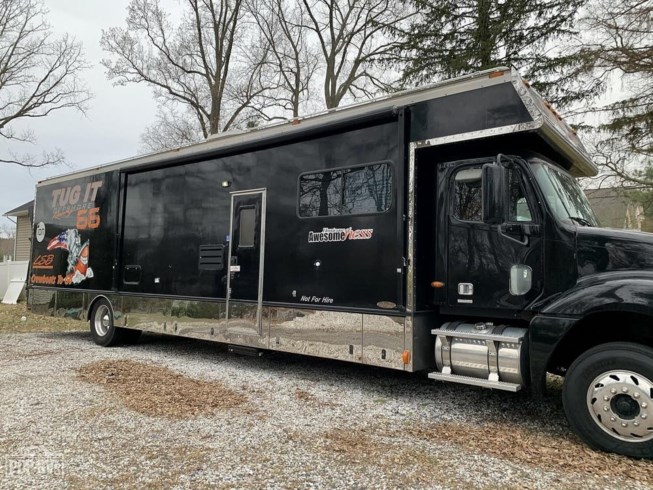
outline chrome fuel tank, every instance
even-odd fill
[[[502,325],[494,325],[490,323],[478,323],[448,322],[434,332],[436,336],[435,349],[435,358],[438,371],[444,374],[488,380],[492,382],[503,382],[523,386],[528,379],[527,338],[527,329]]]

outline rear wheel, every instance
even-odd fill
[[[598,449],[638,458],[653,459],[653,349],[634,343],[615,343],[601,344],[589,350],[576,359],[567,372],[563,388],[563,402],[566,415],[574,431],[591,446]]]
[[[141,335],[141,330],[134,330],[117,327],[114,324],[113,312],[111,306],[107,300],[102,298],[97,301],[93,308],[89,321],[91,333],[96,344],[107,347],[121,344],[135,342]]]

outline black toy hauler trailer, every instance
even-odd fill
[[[94,341],[105,346],[136,339],[141,330],[229,343],[232,349],[285,351],[412,371],[425,371],[434,379],[513,391],[528,387],[536,394],[543,392],[546,372],[566,375],[562,397],[571,426],[593,447],[638,457],[653,457],[653,237],[647,234],[601,230],[574,177],[595,175],[596,168],[574,133],[513,70],[498,68],[302,119],[245,132],[220,135],[199,144],[90,169],[40,182],[36,194],[30,302],[33,311],[88,318]]]

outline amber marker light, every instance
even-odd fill
[[[436,288],[436,289],[443,288],[445,285],[445,283],[440,281],[434,281],[432,282],[431,283],[431,287]]]
[[[402,352],[402,360],[405,365],[410,363],[410,352],[406,350]]]
[[[490,78],[495,78],[503,76],[505,72],[503,71],[494,71],[487,76]]]

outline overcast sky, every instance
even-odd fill
[[[44,0],[49,11],[48,20],[56,34],[61,35],[67,32],[75,36],[83,45],[87,60],[94,66],[86,72],[84,77],[94,96],[86,116],[72,110],[55,113],[43,119],[30,121],[28,126],[33,129],[38,141],[36,146],[29,145],[29,151],[38,154],[58,147],[63,151],[72,168],[62,166],[31,170],[5,164],[0,164],[0,215],[34,198],[36,182],[47,177],[136,155],[140,146],[140,136],[144,129],[155,120],[155,105],[149,88],[134,84],[124,87],[114,87],[106,78],[100,60],[107,55],[98,46],[102,29],[125,24],[127,0]],[[0,216],[0,224],[12,224],[5,218]],[[28,151],[27,145],[22,145],[22,152]]]

